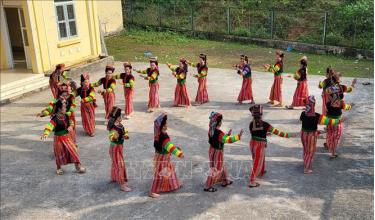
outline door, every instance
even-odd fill
[[[25,20],[24,16],[23,9],[18,9],[18,14],[21,30],[22,38],[24,49],[25,56],[27,69],[31,69],[32,68],[31,66],[30,51],[29,44],[27,36],[27,32]]]

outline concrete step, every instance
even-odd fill
[[[20,80],[7,84],[1,87],[0,94],[0,99],[1,103],[3,103],[7,100],[15,98],[32,91],[41,89],[49,86],[49,79],[43,75],[44,76],[34,76]]]
[[[12,88],[13,87],[17,87],[21,84],[25,84],[31,81],[38,80],[36,79],[42,80],[46,78],[44,74],[30,74],[30,76],[22,78],[18,80],[7,83],[3,85],[1,85],[0,90],[2,92]]]

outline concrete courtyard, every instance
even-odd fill
[[[160,89],[161,109],[153,113],[146,113],[148,94],[148,83],[136,75],[134,102],[135,112],[132,119],[122,122],[129,130],[130,139],[124,143],[125,162],[133,191],[129,193],[121,192],[117,184],[109,182],[110,158],[108,152],[107,132],[104,125],[103,99],[97,94],[98,106],[96,111],[97,131],[96,137],[85,136],[82,128],[79,106],[76,112],[78,124],[77,137],[82,164],[87,167],[87,174],[75,174],[73,165],[64,166],[64,176],[56,176],[51,136],[44,142],[39,140],[48,118],[36,118],[36,114],[46,106],[52,96],[50,90],[33,94],[1,108],[1,219],[208,219],[373,219],[373,192],[374,108],[373,79],[359,79],[355,92],[345,95],[346,102],[355,103],[355,108],[344,114],[346,118],[342,140],[338,149],[339,157],[331,161],[327,152],[322,148],[324,141],[323,137],[318,140],[318,148],[313,165],[314,173],[310,175],[303,175],[302,146],[300,138],[286,139],[270,136],[266,153],[266,175],[259,180],[260,188],[247,188],[252,162],[249,146],[250,136],[248,126],[251,119],[248,105],[235,105],[242,81],[234,70],[209,68],[208,77],[208,94],[211,102],[198,107],[182,108],[172,108],[176,81],[170,73],[165,64],[160,64]],[[175,192],[164,194],[156,200],[147,196],[152,180],[153,134],[153,119],[162,111],[169,115],[169,134],[173,142],[185,152],[185,159],[172,158],[176,162],[177,174],[184,183],[183,188]],[[218,191],[214,193],[202,192],[208,169],[208,147],[207,136],[209,115],[212,110],[221,112],[224,116],[223,131],[232,129],[236,134],[242,127],[245,131],[241,142],[225,146],[225,159],[234,184],[226,188],[217,185]],[[299,120],[300,110],[287,110],[283,108],[272,108],[265,105],[264,120],[284,131],[299,132],[301,126]],[[254,72],[253,77],[253,89],[256,103],[267,103],[273,76],[269,73]],[[321,112],[321,91],[317,86],[324,76],[309,76],[309,91],[317,97],[316,112]],[[283,89],[284,104],[290,104],[296,85],[295,79],[284,76]],[[194,100],[198,83],[192,76],[188,76],[187,83],[190,98]],[[118,84],[116,91],[116,104],[123,109],[124,99],[122,86]],[[91,73],[91,82],[104,76],[104,69]],[[147,63],[135,63],[134,67],[138,69],[147,67]],[[123,71],[122,64],[116,61],[116,72]],[[351,78],[343,78],[344,84],[350,84]],[[368,80],[372,85],[361,85]],[[190,73],[195,73],[196,69],[190,68]]]

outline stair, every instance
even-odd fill
[[[49,87],[49,79],[47,76],[46,78],[44,74],[33,74],[32,76],[15,81],[8,83],[4,85],[1,85],[0,92],[0,104],[4,104],[8,103],[14,99],[18,98],[26,94],[34,91],[38,91],[45,88]]]

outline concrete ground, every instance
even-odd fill
[[[182,108],[172,108],[175,80],[165,66],[161,65],[160,89],[161,109],[154,113],[146,113],[148,87],[146,82],[137,76],[134,99],[135,111],[132,119],[123,122],[130,132],[130,140],[126,141],[124,150],[127,169],[133,191],[129,193],[121,192],[117,184],[109,182],[110,159],[108,153],[107,132],[103,124],[104,118],[103,99],[98,96],[97,123],[97,134],[94,138],[83,135],[79,108],[77,109],[78,131],[78,142],[82,163],[87,167],[88,173],[81,175],[74,173],[73,164],[63,167],[65,173],[62,177],[55,174],[55,162],[52,156],[52,137],[43,143],[39,139],[48,118],[38,119],[34,116],[47,104],[51,97],[50,90],[37,93],[11,104],[1,107],[1,219],[183,219],[190,218],[195,219],[373,219],[373,180],[373,155],[374,137],[373,102],[374,94],[373,79],[360,79],[356,91],[345,96],[346,101],[357,104],[347,113],[342,141],[338,149],[339,157],[335,160],[329,160],[329,155],[322,147],[324,139],[318,139],[318,148],[313,166],[314,173],[310,175],[303,175],[302,148],[300,138],[286,139],[270,136],[266,154],[266,164],[267,174],[260,180],[260,188],[247,188],[252,161],[248,145],[250,138],[248,127],[251,118],[248,109],[249,105],[234,105],[241,86],[241,78],[232,70],[210,68],[208,78],[208,91],[211,102],[198,107]],[[185,159],[173,158],[177,166],[177,174],[185,184],[183,188],[175,192],[163,194],[159,199],[152,199],[147,196],[152,181],[153,133],[153,120],[162,110],[169,115],[169,133],[174,143],[185,151]],[[246,130],[240,142],[225,146],[225,159],[234,184],[226,188],[218,187],[218,191],[214,193],[202,192],[208,169],[208,145],[207,140],[208,116],[212,110],[219,111],[224,115],[223,130],[231,128],[237,133],[241,128]],[[299,116],[302,110],[289,110],[265,106],[264,119],[279,129],[297,133],[300,129]],[[256,103],[266,103],[272,81],[272,74],[256,72],[253,77],[253,89]],[[310,93],[317,97],[317,111],[321,112],[321,92],[317,87],[319,81],[323,80],[323,76],[309,76]],[[291,103],[296,83],[292,78],[285,77],[283,88],[285,104]],[[190,98],[195,99],[197,83],[190,75],[187,82]],[[124,101],[121,85],[116,89],[117,105],[123,107]],[[103,70],[99,70],[90,76],[93,81],[104,75]],[[135,68],[144,68],[147,64],[136,63]],[[122,71],[121,63],[116,63],[117,70]],[[351,79],[344,78],[343,83],[350,84]],[[361,85],[366,81],[370,81],[372,85]],[[196,72],[191,67],[190,72]]]

